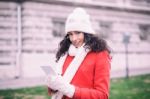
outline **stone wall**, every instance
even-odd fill
[[[16,65],[17,49],[17,4],[13,2],[0,2],[0,78],[7,78],[16,76],[15,69],[16,69]]]
[[[76,7],[78,3],[73,5],[72,3],[66,5],[62,3],[58,3],[53,1],[53,3],[49,2],[38,2],[34,1],[25,1],[20,3],[10,2],[0,2],[0,35],[0,43],[2,46],[0,50],[0,78],[13,78],[17,76],[20,77],[35,77],[44,76],[44,74],[39,66],[48,65],[53,65],[56,51],[58,46],[59,41],[62,39],[62,36],[56,38],[56,34],[54,33],[55,29],[63,33],[64,23],[69,13]],[[150,25],[150,16],[149,12],[147,13],[142,13],[142,11],[121,10],[117,8],[113,9],[106,7],[101,7],[100,5],[90,4],[86,5],[81,3],[80,6],[83,6],[88,12],[91,16],[93,26],[96,31],[98,36],[103,36],[107,40],[109,45],[112,49],[113,53],[112,54],[113,57],[112,62],[112,67],[111,69],[112,77],[125,76],[126,62],[126,53],[125,55],[126,50],[125,46],[123,42],[123,37],[124,33],[128,33],[130,36],[130,42],[128,46],[128,63],[130,74],[134,75],[146,73],[150,73],[150,63],[148,59],[150,59],[150,42],[147,40],[141,40],[140,35],[141,33],[140,24],[148,26]],[[59,22],[60,20],[60,24],[56,24],[55,22]],[[9,64],[4,64],[6,60]],[[11,71],[15,74],[11,75],[13,74],[8,71]],[[21,36],[20,37],[19,30],[20,29]],[[113,4],[117,2],[117,1],[111,3]],[[21,8],[19,12],[19,7]],[[120,75],[117,74],[120,73]]]

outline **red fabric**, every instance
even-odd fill
[[[74,77],[71,83],[72,84],[76,87],[76,90],[73,99],[108,99],[109,93],[109,88],[110,70],[110,59],[109,54],[105,51],[97,53],[91,52],[87,55],[85,59],[82,63]],[[63,74],[70,63],[72,61],[73,57],[68,56],[65,62],[63,69]]]
[[[107,51],[102,51],[104,52],[95,53],[97,52],[92,52],[88,53],[84,60],[80,66],[74,77],[71,82],[75,87],[76,89],[74,94],[73,99],[108,99],[109,95],[109,90],[110,72],[110,57]],[[65,61],[63,68],[63,73],[64,73],[66,69],[72,60],[74,58],[70,56],[69,55]],[[65,97],[62,99],[70,99],[66,97]]]

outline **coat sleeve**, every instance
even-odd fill
[[[93,80],[94,84],[93,89],[86,88],[82,88],[76,87],[75,93],[74,95],[74,99],[108,99],[109,95],[109,90],[110,74],[110,58],[108,52],[104,51],[99,53],[98,53],[95,66],[94,81]]]

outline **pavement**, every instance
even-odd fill
[[[42,86],[46,85],[45,81],[45,77],[35,77],[33,78],[18,78],[12,79],[0,80],[0,90],[8,89],[12,89],[25,88],[29,87]],[[133,76],[140,75],[150,74],[150,67],[143,69],[130,69],[129,74],[129,76]],[[126,77],[126,72],[124,71],[118,70],[120,71],[112,71],[111,74],[111,78],[117,78]]]

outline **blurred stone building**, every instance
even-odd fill
[[[124,36],[126,33],[130,37],[130,41],[128,45],[128,57],[129,75],[132,75],[146,73],[150,73],[150,18],[150,0],[0,0],[0,79],[5,79],[21,77],[39,77],[44,75],[40,67],[44,65],[53,65],[54,57],[58,46],[58,42],[61,40],[64,35],[64,25],[66,18],[71,11],[76,7],[84,7],[91,16],[92,23],[94,28],[97,33],[97,36],[100,36],[107,40],[109,45],[112,49],[113,53],[111,72],[113,76],[125,76],[125,69],[127,65],[126,63],[125,46],[123,42]]]

